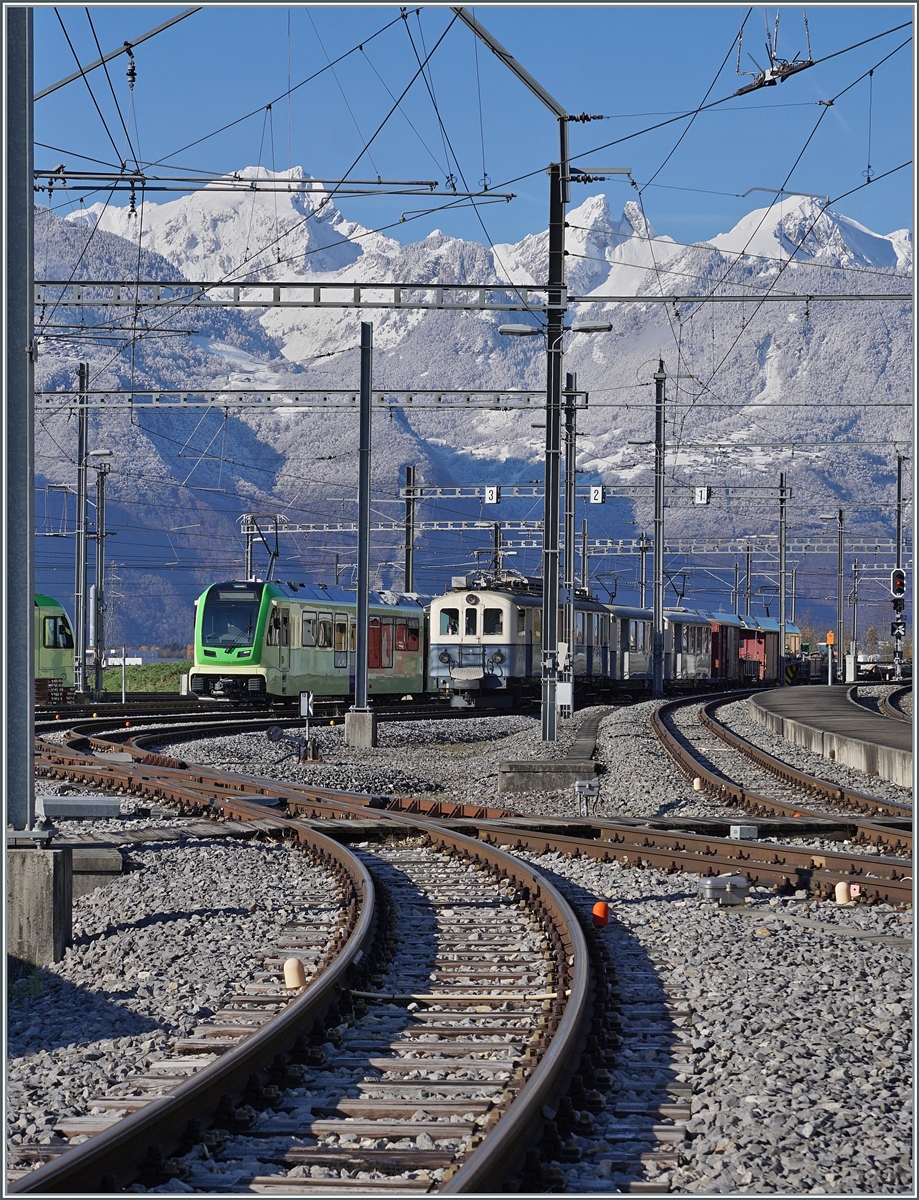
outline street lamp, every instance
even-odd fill
[[[844,602],[844,510],[840,507],[835,514],[820,514],[819,519],[829,521],[836,520],[838,527],[837,599],[837,614],[835,640],[838,655],[837,662],[840,679],[844,682],[845,674],[843,663],[843,624]],[[829,666],[828,677],[828,684],[832,684],[832,653],[828,653]]]

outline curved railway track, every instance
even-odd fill
[[[912,718],[909,714],[905,713],[900,706],[900,702],[904,697],[912,692],[912,682],[886,694],[878,698],[878,708],[883,715],[901,721],[911,722]]]
[[[175,1048],[201,1056],[204,1041],[225,1052],[215,1059],[191,1059],[192,1077],[14,1184],[12,1192],[113,1192],[138,1179],[160,1181],[182,1169],[173,1159],[191,1146],[211,1142],[211,1157],[234,1153],[233,1138],[260,1136],[274,1121],[301,1128],[317,1143],[297,1148],[296,1165],[329,1169],[337,1161],[339,1178],[296,1181],[296,1191],[391,1191],[407,1181],[388,1177],[395,1165],[412,1161],[403,1137],[431,1142],[407,1190],[498,1191],[523,1173],[536,1183],[531,1150],[550,1106],[556,1106],[580,1067],[579,1089],[593,1065],[580,1059],[590,1030],[592,987],[585,936],[568,904],[541,874],[513,856],[419,817],[387,813],[394,837],[424,837],[426,846],[376,864],[321,835],[295,812],[315,803],[288,786],[261,788],[253,780],[182,768],[177,761],[131,749],[131,761],[91,760],[74,749],[51,747],[39,750],[39,769],[174,804],[184,814],[253,822],[262,835],[292,839],[336,874],[346,917],[330,946],[330,956],[297,998],[281,1007],[276,983],[256,1001],[237,996],[237,1008],[279,1008],[268,1020],[202,1031],[202,1036]],[[340,816],[367,812],[362,804],[331,798],[319,807]],[[340,1144],[346,1136],[373,1139],[374,1152]],[[353,1095],[355,1069],[368,1085]],[[302,1096],[305,1084],[319,1089],[306,1104]],[[527,951],[513,950],[526,933]],[[423,914],[432,937],[422,937]],[[268,1180],[249,1181],[259,1191]],[[399,1144],[387,1157],[386,1143]]]
[[[857,875],[877,899],[885,898],[893,903],[909,903],[912,867],[903,860],[912,853],[912,808],[884,801],[801,772],[750,743],[720,722],[715,714],[721,705],[735,701],[736,695],[712,698],[698,709],[698,726],[749,762],[784,783],[792,793],[787,799],[768,795],[733,780],[706,757],[705,750],[693,743],[688,725],[679,729],[672,723],[675,712],[686,705],[685,700],[662,705],[651,715],[651,725],[659,740],[687,778],[693,779],[697,789],[739,811],[753,816],[788,817],[808,822],[810,832],[832,837],[840,825],[838,818],[828,819],[826,813],[803,807],[800,797],[815,797],[833,807],[857,814],[844,826],[846,837],[891,855],[838,854],[744,841],[736,850],[748,875],[756,862],[772,856],[808,873],[810,889],[828,895],[843,875],[853,880]],[[825,834],[819,827],[825,821]]]

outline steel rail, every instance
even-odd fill
[[[618,861],[624,865],[655,868],[670,873],[681,871],[708,877],[722,873],[742,871],[753,884],[776,885],[788,889],[805,889],[817,895],[833,895],[838,882],[860,885],[862,894],[876,901],[900,905],[912,903],[912,871],[910,862],[904,859],[793,847],[781,844],[736,840],[616,824],[600,819],[597,838],[522,830],[495,822],[482,822],[478,834],[485,841],[543,854],[555,850],[575,857],[583,855],[600,862]]]
[[[879,709],[883,715],[901,721],[911,722],[912,718],[899,707],[899,701],[912,691],[912,684],[909,683],[879,698],[878,703]]]
[[[699,721],[707,730],[752,761],[792,786],[817,796],[828,802],[859,812],[898,817],[911,818],[913,813],[912,807],[882,800],[828,781],[799,770],[766,752],[730,729],[714,715],[717,708],[731,701],[730,697],[721,697],[709,701],[700,708]],[[747,792],[756,801],[762,804],[779,804],[779,802]],[[785,810],[792,806],[784,805]]]
[[[373,882],[366,868],[352,853],[333,840],[305,826],[293,824],[292,829],[299,841],[316,849],[322,861],[337,864],[343,877],[350,881],[351,895],[345,897],[348,907],[348,933],[332,962],[277,1016],[224,1055],[172,1091],[42,1167],[11,1186],[10,1193],[104,1193],[120,1190],[133,1182],[150,1159],[163,1159],[165,1148],[174,1148],[187,1136],[190,1120],[206,1123],[237,1106],[278,1060],[291,1052],[346,988],[362,957],[369,954],[374,942],[376,919]]]
[[[551,1039],[529,1077],[482,1143],[474,1148],[440,1190],[456,1193],[501,1190],[522,1167],[524,1156],[541,1129],[544,1109],[558,1102],[577,1071],[592,1015],[592,984],[587,942],[575,915],[557,889],[533,867],[509,853],[420,816],[390,811],[375,813],[398,829],[425,832],[432,843],[466,856],[473,862],[516,884],[524,900],[554,929],[553,944],[557,961],[558,988],[553,1006]],[[86,764],[86,757],[42,746],[42,765],[57,765],[81,775],[153,794],[178,805],[183,812],[224,816],[257,823],[260,828],[295,829],[300,837],[315,835],[304,821],[288,817],[269,805],[284,803],[292,810],[311,801],[291,785],[195,768],[182,769],[166,756],[143,756],[168,760],[169,765],[136,759],[129,763],[100,762],[98,766]],[[120,1135],[129,1138],[131,1128],[146,1128],[142,1120],[163,1119],[162,1140],[179,1138],[187,1125],[176,1112],[174,1097],[194,1080],[164,1099],[172,1104],[155,1103],[100,1137],[102,1148]],[[14,1190],[38,1190],[53,1170],[65,1170],[59,1159],[22,1180]],[[366,816],[367,804],[354,804],[355,796],[351,803],[330,799],[323,807],[343,816]],[[99,1183],[104,1172],[108,1186],[113,1172],[95,1169],[94,1180],[82,1190],[113,1190]],[[129,1160],[135,1176],[144,1158],[138,1150]],[[229,1054],[236,1055],[255,1041],[254,1037]],[[58,1190],[63,1177],[53,1175],[53,1190]],[[253,792],[263,791],[264,802],[254,801]],[[214,796],[214,786],[224,782],[220,795]],[[328,969],[315,986],[327,979]],[[213,1088],[204,1093],[213,1100]],[[116,1180],[126,1178],[123,1170]]]

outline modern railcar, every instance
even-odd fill
[[[196,602],[194,664],[189,677],[190,691],[199,698],[237,702],[270,698],[294,700],[303,690],[329,696],[346,696],[354,693],[356,653],[356,603],[354,594],[335,587],[303,583],[232,581],[211,585]],[[416,598],[386,592],[370,593],[368,652],[368,691],[372,697],[414,695],[425,691],[424,609]]]
[[[37,704],[60,703],[66,701],[74,686],[74,638],[72,625],[64,608],[56,599],[43,594],[36,594],[34,598],[35,686],[35,700]]]

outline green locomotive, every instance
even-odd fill
[[[74,636],[70,621],[62,605],[53,598],[43,594],[35,594],[34,599],[35,680],[35,699],[37,704],[62,703],[68,699],[74,686]]]

